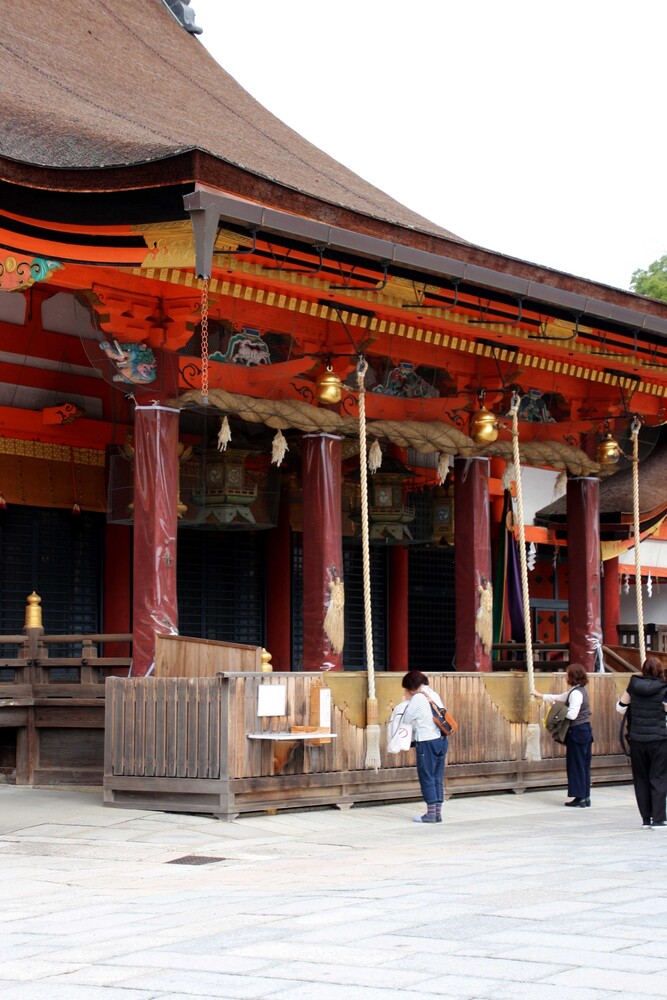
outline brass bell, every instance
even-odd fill
[[[619,444],[609,431],[598,445],[596,455],[598,463],[603,467],[617,464],[621,456],[621,450]]]
[[[316,397],[319,402],[329,404],[334,404],[340,402],[342,395],[342,382],[340,378],[333,370],[332,365],[327,365],[326,371],[318,377],[316,385]]]
[[[471,419],[470,428],[470,434],[474,442],[479,445],[490,444],[496,441],[499,432],[498,423],[496,416],[482,405],[479,410],[474,413]]]

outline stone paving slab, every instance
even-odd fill
[[[642,832],[630,785],[595,788],[591,809],[567,810],[560,790],[454,798],[446,801],[442,825],[413,825],[414,803],[245,816],[230,825],[205,817],[103,807],[99,791],[0,787],[0,1000],[190,1000],[197,997],[264,1000],[436,1000],[646,1000],[667,995],[667,838],[657,831]],[[206,864],[172,863],[194,856]]]

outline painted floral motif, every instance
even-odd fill
[[[0,260],[0,291],[20,291],[28,288],[38,281],[48,280],[56,269],[62,269],[63,265],[56,261],[38,257],[20,257],[10,254]]]

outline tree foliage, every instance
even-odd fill
[[[630,284],[632,290],[642,295],[656,299],[667,300],[667,254],[650,264],[646,270],[638,269],[633,273]]]

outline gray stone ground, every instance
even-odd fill
[[[595,788],[591,809],[565,809],[562,790],[452,798],[445,805],[445,822],[437,827],[412,824],[414,803],[261,815],[226,824],[204,817],[103,808],[98,791],[41,790],[0,786],[0,1000],[185,1000],[189,998],[271,998],[277,1000],[429,1000],[444,997],[484,1000],[641,1000],[667,996],[667,831],[642,831],[630,785]],[[216,859],[200,866],[169,863],[189,855]]]

